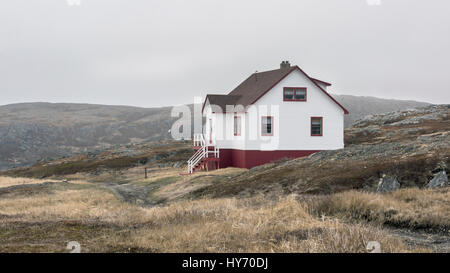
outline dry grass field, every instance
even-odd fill
[[[351,191],[330,195],[325,198],[321,198],[316,202],[315,209],[319,214],[331,215],[349,219],[362,220],[380,224],[413,229],[425,229],[432,230],[436,232],[449,232],[450,222],[450,188],[444,188],[436,190],[411,188],[407,188],[395,192],[384,194],[371,193],[356,191]]]
[[[293,195],[275,198],[259,195],[248,198],[223,198],[190,200],[176,197],[183,194],[172,189],[180,188],[181,192],[190,190],[193,177],[182,177],[158,188],[152,195],[165,197],[174,200],[159,206],[147,207],[121,200],[99,181],[91,182],[83,180],[72,180],[68,183],[50,183],[38,191],[5,191],[0,193],[0,252],[64,252],[68,241],[79,241],[83,252],[365,252],[368,241],[377,241],[381,243],[383,252],[427,252],[431,250],[423,246],[409,245],[393,235],[382,226],[393,222],[410,223],[415,226],[448,226],[448,190],[431,191],[415,189],[405,189],[392,194],[380,195],[353,191],[324,196],[304,196]],[[231,175],[242,172],[236,168],[203,174],[196,174],[197,178],[203,178],[211,183],[216,176]],[[171,176],[181,169],[165,169],[148,181],[135,181],[137,185],[144,183],[152,184]],[[42,184],[43,180],[27,180],[32,188],[36,184]],[[11,182],[10,178],[0,178],[0,185]],[[418,208],[426,208],[427,214],[418,213]]]
[[[20,185],[39,184],[46,182],[57,182],[57,180],[48,180],[50,179],[44,180],[40,180],[28,178],[16,177],[12,177],[0,176],[0,188],[2,188]]]

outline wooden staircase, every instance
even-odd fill
[[[220,154],[219,149],[214,145],[206,145],[205,139],[203,134],[194,134],[194,149],[196,150],[194,154],[188,161],[188,174],[191,174],[198,170],[203,169],[201,168],[208,170],[211,162],[213,162],[214,165],[218,170],[219,166]]]

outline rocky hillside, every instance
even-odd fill
[[[14,176],[36,178],[59,177],[79,173],[83,173],[95,176],[104,172],[113,172],[115,177],[117,172],[135,167],[159,168],[170,167],[176,168],[186,165],[186,159],[192,155],[192,147],[190,141],[155,141],[134,144],[120,145],[114,145],[107,149],[101,150],[95,150],[73,156],[37,163],[30,167],[16,168],[0,172],[0,176]]]
[[[372,115],[391,112],[416,108],[419,107],[425,107],[431,104],[416,101],[396,100],[384,99],[372,97],[366,97],[347,95],[334,95],[332,96],[349,110],[350,114],[345,117],[345,127],[349,127],[357,120],[363,118],[368,115]]]
[[[164,140],[170,139],[169,130],[175,119],[170,116],[171,107],[155,108],[143,108],[123,106],[116,106],[81,104],[23,103],[0,106],[0,170],[31,165],[42,160],[48,160],[90,151],[106,149],[114,145]],[[346,117],[346,125],[350,124],[355,120],[367,115],[397,110],[402,110],[425,105],[424,103],[405,101],[385,100],[373,98],[340,95],[335,97],[352,113]]]
[[[24,166],[35,163],[37,161],[60,157],[88,151],[107,148],[117,144],[124,144],[151,140],[155,141],[169,139],[168,130],[175,119],[170,117],[171,107],[147,109],[135,107],[77,104],[24,103],[26,104],[19,104],[0,106],[0,166],[0,170],[17,166]]]

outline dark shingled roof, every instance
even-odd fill
[[[291,67],[289,68],[279,69],[268,71],[256,73],[253,74],[244,81],[232,91],[228,95],[240,95],[241,97],[237,102],[237,103],[246,107],[252,104],[262,95],[273,87],[277,83],[291,72],[297,68]]]
[[[233,90],[227,95],[206,95],[205,104],[208,99],[211,105],[217,105],[221,108],[219,109],[213,109],[213,112],[220,112],[220,109],[225,113],[226,109],[226,105],[241,105],[245,107],[255,103],[257,100],[269,91],[277,84],[294,70],[298,70],[311,80],[315,85],[338,105],[343,109],[345,114],[349,112],[321,87],[318,85],[321,83],[329,87],[331,84],[320,80],[309,77],[304,71],[297,66],[291,66],[293,67],[283,68],[262,72],[254,73]]]
[[[208,94],[206,99],[210,102],[208,103],[213,106],[212,112],[224,112],[227,110],[226,107],[228,105],[235,105],[239,104],[237,103],[241,96],[239,95],[214,95]],[[214,107],[219,107],[219,109],[215,109]]]

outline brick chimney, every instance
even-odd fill
[[[290,68],[290,64],[289,61],[282,61],[280,65],[280,69],[283,69]]]

